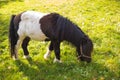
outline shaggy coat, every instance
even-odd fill
[[[30,40],[31,39],[39,41],[51,41],[49,48],[47,52],[44,57],[45,58],[47,58],[50,54],[51,51],[54,50],[56,58],[55,59],[56,61],[60,61],[60,43],[65,40],[71,43],[75,46],[78,53],[78,57],[80,60],[90,62],[91,60],[91,53],[93,49],[93,45],[91,40],[77,25],[73,23],[68,19],[62,16],[57,13],[43,13],[32,11],[28,11],[21,13],[17,15],[12,15],[10,22],[9,33],[9,40],[10,44],[11,56],[15,58],[16,59],[18,58],[17,53],[20,45],[22,44],[23,52],[24,50],[24,55],[27,57],[29,54],[27,47],[28,43]]]

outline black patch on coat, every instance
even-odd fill
[[[83,48],[83,52],[86,56],[90,56],[91,58],[91,53],[93,49],[93,45],[91,40],[78,26],[68,19],[56,13],[52,13],[50,14],[49,14],[40,19],[41,29],[46,36],[50,38],[49,39],[52,41],[56,41],[57,40],[59,42],[63,41],[64,40],[65,40],[71,43],[76,46],[76,49],[78,53],[78,57],[79,56],[81,55],[80,48],[81,44]],[[83,58],[86,60],[84,61],[88,61],[88,62],[92,60],[90,59]]]

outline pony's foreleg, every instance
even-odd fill
[[[23,40],[22,44],[22,48],[24,53],[24,58],[29,58],[30,57],[29,54],[27,47],[30,40],[30,39],[31,38],[27,37]]]
[[[46,54],[44,54],[44,59],[46,60],[50,57],[51,53],[53,50],[53,42],[51,40],[51,42],[48,49],[47,50]]]
[[[62,61],[60,59],[60,43],[57,41],[56,40],[53,44],[54,52],[55,52],[55,56],[56,56],[53,62],[56,63],[54,62],[62,63]]]

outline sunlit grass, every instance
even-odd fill
[[[1,2],[0,0],[0,80],[10,80],[8,79],[15,80],[119,80],[120,78],[120,25],[120,1],[118,0],[16,0],[18,1],[13,0],[5,1],[4,0]],[[8,29],[10,17],[12,14],[16,14],[27,10],[32,10],[49,13],[50,12],[56,12],[68,18],[79,26],[85,33],[89,35],[92,40],[94,44],[94,49],[92,57],[93,59],[92,63],[87,64],[87,63],[82,62],[78,62],[76,56],[76,52],[74,46],[66,42],[61,43],[61,58],[63,62],[62,64],[55,64],[54,65],[53,60],[55,56],[53,51],[52,54],[51,58],[47,61],[43,59],[43,56],[47,49],[49,42],[45,43],[43,42],[31,41],[28,48],[30,53],[31,59],[27,60],[23,58],[23,52],[21,48],[19,51],[19,56],[20,60],[16,61],[13,61],[10,57],[8,41]]]

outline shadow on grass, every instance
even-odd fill
[[[54,63],[55,64],[48,62],[37,62],[39,61],[34,62],[31,57],[30,59],[26,59],[28,60],[29,64],[25,64],[24,62],[20,61],[16,61],[16,65],[18,66],[20,72],[23,72],[23,76],[29,77],[27,78],[30,80],[69,80],[67,79],[71,80],[76,79],[74,80],[84,79],[88,80],[93,79],[91,80],[96,79],[94,80],[103,78],[105,79],[108,80],[114,79],[118,79],[117,75],[104,66],[96,63],[92,63],[94,62],[88,64],[82,63],[74,63],[70,62],[68,65],[68,63],[64,63],[60,64]]]
[[[14,63],[19,67],[19,71],[22,72],[23,72],[23,76],[28,77],[28,80],[38,80],[38,77],[37,79],[36,76],[40,75],[40,73],[38,69],[32,68],[32,67],[31,63],[30,65],[28,65],[23,62],[19,60],[18,60]],[[41,78],[40,78],[39,79],[40,80],[45,80]],[[32,60],[32,59],[31,58],[31,60]]]

